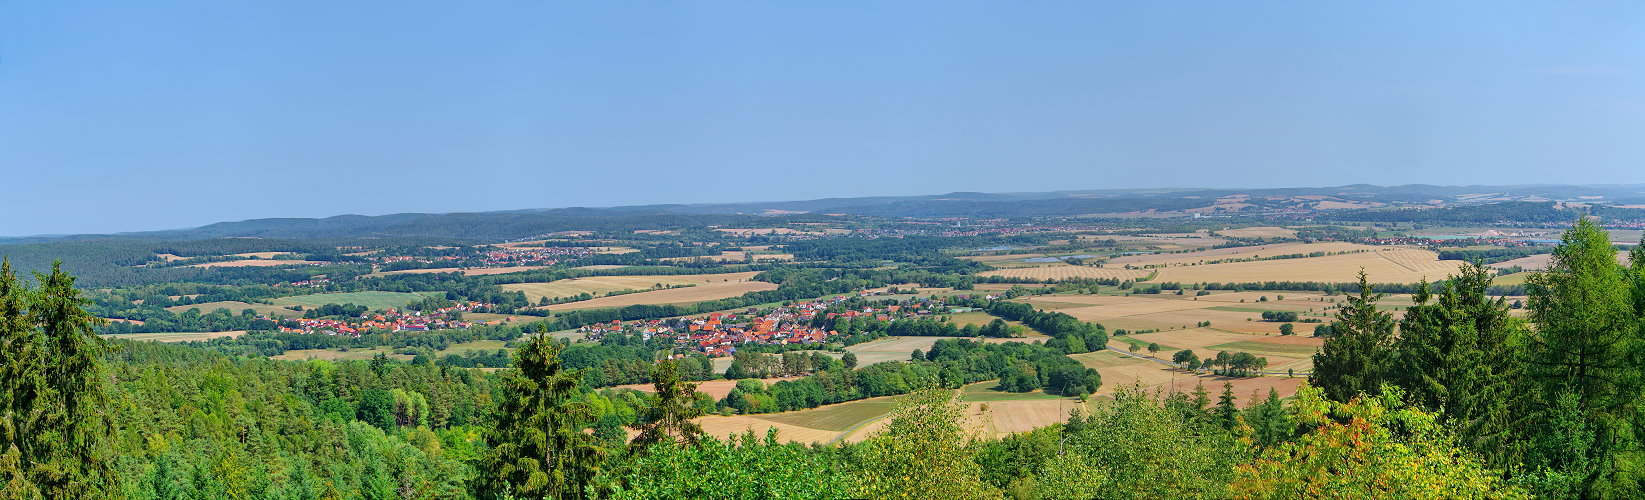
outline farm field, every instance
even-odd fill
[[[299,265],[314,264],[315,262],[296,260],[279,260],[257,259],[242,260],[204,263],[187,265],[182,267],[214,268],[215,267],[270,267],[292,265]]]
[[[894,337],[850,346],[845,349],[857,355],[859,367],[889,361],[909,361],[914,349],[928,350],[936,341],[953,337]]]
[[[727,261],[742,261],[752,256],[754,261],[786,261],[793,260],[794,256],[791,254],[779,253],[755,253],[751,254],[743,251],[727,251],[718,255],[685,257],[671,257],[660,259],[659,260],[671,262],[700,260],[718,261],[722,262]]]
[[[1232,229],[1215,231],[1215,234],[1226,237],[1243,238],[1291,238],[1296,236],[1296,231],[1291,229],[1276,227],[1248,227],[1246,228]]]
[[[188,305],[173,306],[165,308],[169,312],[180,314],[190,309],[199,309],[201,313],[210,313],[219,308],[228,308],[232,313],[237,314],[246,309],[252,309],[258,314],[274,317],[289,318],[301,317],[302,312],[288,309],[279,306],[233,301],[220,301]]]
[[[1147,270],[1138,270],[1109,267],[1076,266],[1062,263],[1052,263],[1048,265],[994,270],[978,273],[978,276],[990,277],[995,276],[1011,278],[1023,278],[1041,280],[1055,280],[1075,278],[1109,279],[1132,280],[1148,276],[1151,272]]]
[[[1262,245],[1202,250],[1184,253],[1161,253],[1124,256],[1111,259],[1106,264],[1161,265],[1190,265],[1207,261],[1227,259],[1245,259],[1288,254],[1308,254],[1314,252],[1374,251],[1391,247],[1336,242],[1316,243],[1289,242]]]
[[[404,308],[408,303],[422,300],[426,297],[420,294],[412,293],[376,291],[361,292],[331,293],[294,296],[277,298],[271,301],[277,306],[302,306],[306,308],[318,307],[327,304],[353,304],[373,309]]]
[[[238,331],[210,332],[180,332],[127,334],[115,335],[105,335],[105,337],[139,341],[172,342],[200,341],[226,337],[231,338],[243,335],[248,332],[242,330]]]
[[[1551,264],[1552,258],[1552,254],[1538,254],[1488,265],[1488,267],[1503,269],[1514,267],[1519,267],[1526,270],[1544,270]],[[1618,251],[1616,257],[1618,262],[1624,265],[1629,265],[1631,261],[1629,257],[1630,253],[1627,251]]]
[[[1356,282],[1358,271],[1363,268],[1372,283],[1413,283],[1425,278],[1431,281],[1437,281],[1456,273],[1463,261],[1439,261],[1436,252],[1424,249],[1400,247],[1384,247],[1377,251],[1319,257],[1167,267],[1159,270],[1159,276],[1153,281],[1187,283],[1289,281],[1308,281],[1342,283]]]
[[[508,267],[480,268],[446,268],[412,269],[371,273],[369,276],[379,276],[401,274],[429,274],[458,272],[465,276],[471,276],[505,274],[550,268],[552,266],[510,266]]]
[[[875,426],[870,424],[880,423],[904,396],[885,396],[823,406],[816,408],[783,413],[727,416],[706,416],[697,420],[703,427],[706,434],[720,437],[735,436],[750,431],[763,438],[768,428],[777,428],[780,440],[807,443],[827,443],[843,437],[846,441],[859,441],[868,435]]]
[[[388,358],[401,361],[410,361],[415,356],[403,354],[395,354],[387,346],[367,349],[353,349],[346,351],[323,349],[290,350],[268,359],[301,361],[311,359],[334,360],[368,360],[380,354],[384,355]]]
[[[513,350],[510,348],[506,347],[506,342],[497,340],[480,340],[468,342],[458,343],[449,345],[446,349],[440,350],[435,353],[437,358],[452,354],[466,353],[472,351],[482,351]]]
[[[500,285],[507,292],[521,291],[526,294],[527,298],[534,302],[546,297],[551,299],[588,293],[597,296],[610,292],[628,290],[647,290],[658,284],[667,285],[704,285],[722,283],[746,282],[759,273],[753,272],[728,273],[693,275],[647,275],[625,276],[601,276],[569,279],[543,283],[521,283]]]
[[[612,308],[644,304],[653,305],[684,304],[735,297],[754,291],[763,291],[777,289],[777,284],[754,281],[741,281],[703,284],[689,287],[632,293],[553,305],[546,307],[552,311],[560,311],[581,309]]]
[[[723,399],[734,389],[740,380],[727,379],[690,382],[697,385],[696,392],[708,395],[717,400]],[[629,384],[613,386],[617,388],[631,389],[646,392],[655,392],[654,385],[649,383]],[[777,378],[759,379],[768,385],[781,381],[798,379],[802,377],[781,377]]]

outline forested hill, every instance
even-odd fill
[[[590,208],[533,209],[474,213],[409,213],[375,216],[345,215],[323,218],[271,218],[217,223],[195,228],[110,235],[80,235],[0,238],[0,244],[115,238],[187,240],[229,237],[285,238],[436,237],[499,240],[530,237],[562,231],[624,231],[747,224],[837,221],[838,216],[942,218],[949,217],[998,218],[1083,216],[1167,211],[1187,218],[1192,210],[1234,216],[1271,216],[1279,213],[1309,218],[1314,211],[1336,221],[1433,220],[1437,222],[1477,222],[1486,218],[1506,218],[1522,222],[1568,222],[1578,211],[1609,211],[1598,215],[1625,218],[1645,218],[1645,211],[1613,207],[1645,204],[1645,185],[1605,186],[1392,186],[1352,185],[1320,188],[1091,190],[1029,193],[950,193],[941,195],[837,198],[797,201],[655,205]],[[1447,210],[1406,211],[1401,208],[1430,208],[1440,206]],[[1559,202],[1577,203],[1576,208],[1567,208]]]

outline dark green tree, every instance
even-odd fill
[[[1527,453],[1526,466],[1551,469],[1566,485],[1553,493],[1586,496],[1638,496],[1638,489],[1615,490],[1625,484],[1638,485],[1636,478],[1617,478],[1619,456],[1632,450],[1637,442],[1630,430],[1638,416],[1642,369],[1641,340],[1633,287],[1626,270],[1615,261],[1615,252],[1605,231],[1585,217],[1564,235],[1547,272],[1533,276],[1529,282],[1530,310],[1537,329],[1529,340],[1526,371],[1536,395],[1533,419],[1544,424],[1530,427],[1539,434]],[[1555,420],[1576,420],[1553,426]]]
[[[1359,275],[1360,293],[1356,296],[1349,296],[1337,312],[1337,318],[1331,329],[1333,336],[1327,338],[1320,352],[1314,355],[1314,370],[1308,382],[1321,389],[1332,400],[1345,402],[1360,394],[1378,394],[1384,379],[1395,324],[1391,314],[1378,310],[1376,306],[1383,294],[1374,294],[1362,269]]]
[[[489,498],[581,498],[597,472],[606,452],[594,444],[594,436],[583,431],[594,419],[590,407],[576,399],[581,370],[562,370],[559,354],[562,347],[545,334],[539,333],[519,348],[514,359],[514,368],[503,376],[501,401],[494,413],[495,427],[486,434],[492,448],[480,461],[478,479],[481,496]]]
[[[50,274],[35,274],[41,288],[32,292],[19,283],[8,262],[0,262],[0,351],[0,389],[0,476],[6,476],[7,491],[35,492],[49,498],[94,498],[118,495],[118,480],[110,464],[109,441],[115,429],[103,384],[101,356],[111,350],[106,341],[95,334],[94,327],[105,322],[84,310],[89,303],[74,286],[74,278],[61,270],[61,262],[54,263]]]
[[[1482,453],[1493,467],[1505,467],[1515,461],[1513,447],[1508,441],[1514,429],[1512,423],[1519,379],[1520,363],[1505,363],[1501,361],[1518,358],[1523,335],[1522,321],[1510,317],[1505,300],[1489,298],[1486,293],[1492,282],[1492,272],[1482,265],[1476,263],[1463,266],[1459,275],[1453,276],[1444,283],[1435,303],[1429,304],[1430,295],[1426,281],[1420,284],[1413,297],[1415,305],[1407,309],[1400,323],[1400,335],[1394,344],[1394,364],[1401,368],[1390,372],[1390,380],[1405,388],[1409,402],[1436,413],[1444,420],[1456,425],[1461,443]]]

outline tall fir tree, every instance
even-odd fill
[[[1360,394],[1378,394],[1384,381],[1395,324],[1390,313],[1378,310],[1376,304],[1384,295],[1372,291],[1363,268],[1359,274],[1359,295],[1347,296],[1347,303],[1339,308],[1336,319],[1331,328],[1333,335],[1325,340],[1320,352],[1314,355],[1314,370],[1308,382],[1321,389],[1329,399],[1345,402]]]
[[[501,399],[494,415],[495,425],[487,434],[487,440],[493,447],[481,461],[477,477],[480,496],[488,498],[583,498],[606,453],[595,444],[595,436],[584,431],[593,420],[592,409],[576,399],[581,370],[563,370],[559,356],[562,347],[543,332],[539,332],[518,349],[512,369],[504,375]]]
[[[1487,293],[1492,281],[1492,273],[1482,265],[1475,263],[1462,266],[1459,274],[1449,277],[1432,305],[1425,280],[1413,296],[1414,306],[1407,308],[1400,324],[1399,337],[1394,343],[1394,364],[1399,370],[1390,370],[1388,379],[1407,390],[1408,401],[1421,408],[1436,412],[1443,420],[1456,425],[1461,443],[1481,452],[1491,466],[1502,467],[1517,459],[1510,438],[1515,413],[1509,410],[1521,404],[1516,387],[1521,371],[1517,363],[1503,363],[1518,357],[1524,333],[1523,322],[1511,316],[1504,300],[1489,298]]]
[[[118,479],[110,463],[110,439],[115,429],[104,390],[101,357],[111,349],[93,328],[103,321],[83,309],[88,302],[74,287],[74,278],[61,270],[61,262],[54,263],[50,274],[35,274],[41,288],[32,291],[21,285],[7,262],[0,262],[0,352],[0,415],[0,475],[17,488],[51,498],[98,498],[119,495]]]

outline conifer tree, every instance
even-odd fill
[[[1607,234],[1594,222],[1584,218],[1563,236],[1547,272],[1533,276],[1529,282],[1531,316],[1537,327],[1528,345],[1527,374],[1536,392],[1535,420],[1549,425],[1538,425],[1526,461],[1531,468],[1546,467],[1568,482],[1568,489],[1557,494],[1599,495],[1615,477],[1617,454],[1633,448],[1634,441],[1627,429],[1637,417],[1642,373],[1641,331],[1636,314],[1633,284],[1627,281],[1628,271],[1618,264]]]
[[[62,271],[60,262],[54,263],[50,274],[35,274],[41,288],[32,291],[20,285],[7,260],[0,263],[0,479],[8,483],[7,492],[26,491],[53,498],[94,498],[118,495],[117,478],[109,462],[109,441],[115,429],[102,385],[101,356],[110,350],[106,342],[92,330],[101,320],[87,313],[73,277]]]
[[[494,447],[482,460],[478,471],[479,491],[486,498],[582,498],[606,453],[594,443],[594,436],[583,431],[593,419],[591,408],[576,399],[581,370],[563,370],[559,356],[561,346],[542,331],[517,350],[512,370],[504,375],[502,396],[495,414],[495,427],[488,432],[487,441]]]
[[[1321,389],[1331,400],[1345,402],[1362,393],[1375,394],[1379,392],[1384,379],[1390,343],[1394,332],[1394,321],[1389,313],[1377,310],[1376,304],[1384,295],[1372,292],[1363,268],[1359,274],[1360,293],[1356,296],[1348,296],[1344,305],[1339,308],[1336,321],[1332,325],[1333,336],[1327,338],[1320,352],[1314,355],[1314,370],[1309,380],[1310,384]]]

